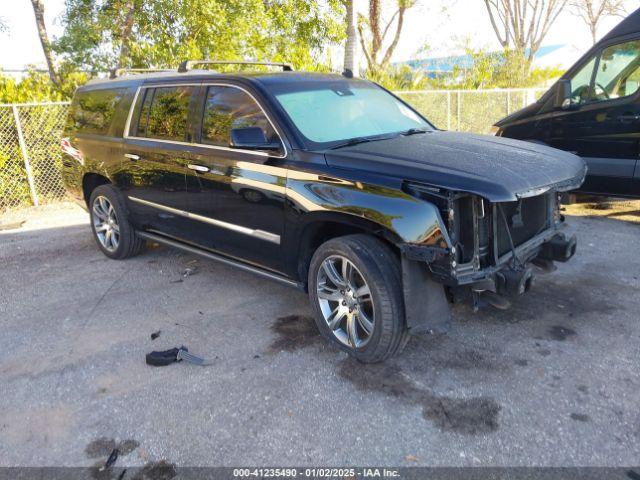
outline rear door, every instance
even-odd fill
[[[199,91],[199,84],[181,84],[179,85],[153,85],[140,88],[130,118],[123,151],[125,166],[120,187],[126,195],[128,207],[134,222],[138,228],[155,231],[180,239],[184,238],[188,222],[179,212],[183,211],[188,201],[186,187],[186,168],[190,160],[190,145],[193,138],[193,123],[194,103]]]
[[[244,87],[228,83],[203,84],[198,104],[196,141],[190,163],[187,167],[186,200],[184,209],[191,214],[188,240],[205,248],[217,250],[265,268],[282,271],[282,262],[280,242],[283,234],[284,224],[285,191],[287,174],[285,163],[287,154],[284,138],[256,95]],[[230,147],[231,128],[258,127],[262,129],[266,138],[279,143],[280,148],[275,150],[249,150]]]

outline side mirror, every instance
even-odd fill
[[[277,141],[269,141],[261,128],[257,127],[246,127],[242,128],[235,128],[231,130],[230,137],[230,146],[234,148],[252,150],[278,150],[281,148],[281,144]]]
[[[555,108],[567,109],[571,107],[572,103],[571,101],[572,93],[571,80],[565,79],[561,79],[557,82],[556,91],[556,95],[554,104]]]

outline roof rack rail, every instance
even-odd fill
[[[187,60],[180,63],[178,71],[182,73],[192,70],[195,65],[251,65],[270,66],[281,67],[283,71],[292,71],[293,69],[291,65],[286,63],[268,62],[242,61],[227,61],[205,60],[200,61],[198,60]]]
[[[125,74],[132,73],[138,73],[157,72],[172,71],[172,69],[154,69],[148,68],[150,69],[138,68],[133,69],[123,68],[114,68],[109,71],[109,78],[114,79],[119,77]]]

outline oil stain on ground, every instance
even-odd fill
[[[170,480],[176,477],[177,474],[175,465],[164,460],[148,463],[139,471],[133,476],[132,480]]]
[[[531,313],[536,311],[555,312],[565,317],[582,317],[600,313],[608,315],[622,308],[620,304],[609,301],[610,296],[604,296],[593,292],[602,292],[602,283],[598,280],[583,276],[574,277],[570,284],[559,283],[551,279],[543,278],[540,282],[535,284],[530,292],[520,297],[512,304],[512,308],[507,311],[500,311],[488,309],[481,310],[479,315],[484,321],[504,323],[512,323],[529,322],[533,320]]]
[[[577,413],[571,413],[570,416],[570,418],[576,421],[584,422],[588,422],[589,420],[589,416],[585,414]]]
[[[557,325],[552,327],[546,332],[551,340],[560,341],[565,341],[567,338],[578,335],[573,329]]]
[[[493,371],[498,370],[500,366],[478,351],[470,349],[465,349],[454,352],[456,354],[450,354],[445,350],[432,353],[431,365],[437,367],[464,370],[469,370],[473,369],[480,370]]]
[[[285,351],[292,352],[318,343],[322,340],[313,319],[311,317],[299,315],[288,315],[290,316],[280,317],[271,327],[272,331],[278,336],[272,343],[269,350],[273,352]]]
[[[116,442],[114,438],[101,437],[89,443],[85,449],[86,455],[90,458],[108,457],[114,449],[118,449],[121,456],[127,455],[137,448],[139,444],[136,440],[128,439],[121,442]]]
[[[495,400],[489,397],[477,397],[466,399],[435,395],[431,392],[419,388],[405,376],[401,370],[396,367],[388,365],[363,365],[350,358],[343,361],[339,368],[339,375],[361,391],[376,392],[395,398],[409,405],[421,406],[424,419],[430,421],[441,430],[467,434],[491,433],[499,428],[498,418],[501,407]]]

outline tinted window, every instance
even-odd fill
[[[593,88],[596,100],[606,100],[624,97],[633,94],[638,90],[640,77],[640,41],[631,41],[625,43],[605,48],[602,52],[596,73],[595,83]]]
[[[234,87],[213,86],[208,88],[203,118],[202,135],[202,142],[207,144],[223,146],[230,146],[230,129],[248,127],[260,127],[268,140],[277,140],[277,134],[260,107],[251,96],[242,90]]]
[[[572,99],[572,103],[583,103],[590,100],[592,98],[591,91],[591,81],[595,65],[596,57],[594,57],[577,72],[571,79]]]
[[[187,137],[189,108],[193,90],[192,86],[176,86],[145,89],[144,98],[140,112],[139,122],[136,135],[142,137],[179,141],[185,141]]]
[[[146,136],[147,127],[149,116],[150,106],[156,89],[146,89],[144,92],[141,110],[140,111],[139,121],[135,135],[137,136],[144,137]]]
[[[70,127],[81,133],[100,134],[104,135],[108,133],[117,106],[124,96],[126,89],[121,89],[82,91],[77,93],[76,100],[73,104],[70,119]]]

